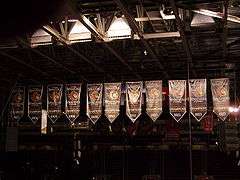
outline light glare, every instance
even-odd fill
[[[229,107],[229,112],[231,113],[235,113],[239,112],[239,108],[235,107]]]
[[[128,24],[126,20],[123,18],[115,18],[109,28],[107,32],[107,34],[108,38],[113,39],[117,39],[130,38],[131,34],[131,29]]]

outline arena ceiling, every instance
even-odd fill
[[[47,2],[42,1],[39,5],[29,3],[19,5],[22,13],[10,16],[3,20],[5,25],[0,36],[0,56],[1,60],[0,67],[1,72],[0,81],[0,89],[2,108],[6,103],[11,89],[17,84],[24,85],[71,82],[119,82],[139,80],[146,80],[163,79],[166,83],[168,79],[187,79],[189,74],[189,78],[206,78],[229,77],[233,82],[237,82],[239,74],[240,38],[240,3],[236,1],[222,1],[216,0],[212,1],[202,0],[123,0],[74,0],[72,1]],[[125,17],[132,31],[131,38],[108,41],[104,39],[102,31],[109,27],[114,17]],[[60,28],[65,27],[66,33],[72,28],[72,23],[63,23],[76,18],[91,31],[91,41],[69,44],[64,37],[64,33]],[[31,48],[30,39],[34,32],[41,28],[52,36],[52,44]],[[196,15],[203,15],[201,18]],[[239,85],[236,83],[235,89]]]

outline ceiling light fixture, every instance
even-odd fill
[[[109,38],[109,40],[118,39],[123,39],[130,38],[131,36],[131,28],[130,28],[128,23],[126,19],[124,17],[120,17],[120,18],[115,17],[109,28],[107,32],[107,38]]]
[[[76,21],[73,27],[69,33],[68,36],[68,40],[71,42],[69,43],[84,42],[93,40],[91,38],[91,33],[80,21]]]
[[[31,37],[30,41],[31,45],[31,47],[36,47],[42,45],[47,45],[52,44],[52,36],[48,33],[42,29],[38,29]]]
[[[214,24],[215,22],[213,18],[209,16],[205,15],[199,14],[196,13],[193,18],[191,22],[191,26],[194,27],[207,25]]]

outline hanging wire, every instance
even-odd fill
[[[123,146],[122,159],[122,165],[123,163],[122,170],[122,180],[125,180],[125,142]]]
[[[236,85],[236,69],[234,66],[234,108],[238,108],[237,105],[237,98]],[[235,114],[235,121],[237,121],[237,117]]]
[[[165,175],[164,170],[165,172],[165,165],[164,167],[165,163],[165,152],[163,149],[161,152],[161,178],[164,180],[165,179]]]
[[[105,155],[106,151],[104,148],[103,153],[103,179],[106,180],[107,180],[106,169],[106,153]]]
[[[189,132],[189,160],[190,176],[190,180],[193,180],[193,176],[192,163],[192,128],[191,119],[190,108],[189,108],[188,112],[188,116]],[[190,64],[188,60],[187,67],[187,83],[189,86],[190,72]],[[190,105],[189,100],[189,91],[188,94],[188,106]]]

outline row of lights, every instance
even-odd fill
[[[106,41],[110,41],[116,39],[121,39],[130,38],[131,36],[131,29],[128,24],[127,20],[123,17],[119,18],[115,17],[112,22],[110,26],[105,35],[106,37]],[[82,42],[91,41],[91,32],[78,20],[68,20],[68,22],[75,23],[68,35],[68,39],[71,43]],[[52,44],[52,39],[51,35],[46,32],[42,29],[39,29],[32,35],[31,40],[31,46],[34,47],[41,45],[47,45]],[[64,20],[62,23],[66,23]]]

